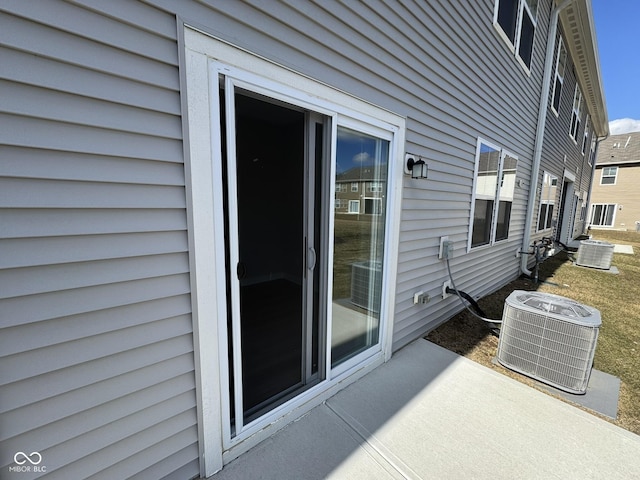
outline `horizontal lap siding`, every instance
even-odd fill
[[[550,7],[549,1],[540,2],[531,76],[525,73],[492,25],[494,1],[472,2],[417,2],[401,0],[364,2],[212,2],[207,4],[183,3],[178,8],[182,19],[231,43],[407,117],[406,150],[424,156],[429,164],[429,179],[422,182],[404,178],[394,339],[394,350],[448,319],[462,307],[452,297],[443,302],[437,298],[447,274],[445,264],[437,259],[439,236],[448,235],[455,243],[453,270],[461,288],[476,296],[495,290],[518,274],[518,260],[514,254],[521,246],[534,144]],[[500,145],[519,157],[518,178],[524,181],[516,191],[511,221],[509,241],[466,254],[476,143],[478,136]],[[426,290],[434,298],[429,305],[417,307],[412,304],[413,292]],[[176,7],[170,0],[154,0],[154,4],[170,12]]]
[[[175,17],[151,6],[130,2],[3,2],[0,13],[0,63],[13,66],[0,70],[0,291],[2,376],[0,396],[2,471],[9,467],[16,451],[40,451],[50,478],[161,478],[170,475],[185,479],[198,475],[198,450],[182,133]]]
[[[83,0],[75,2],[4,2],[15,14],[0,13],[0,59],[17,67],[1,70],[2,89],[12,93],[0,109],[3,188],[0,192],[2,223],[2,279],[15,278],[0,301],[2,312],[10,312],[5,325],[7,358],[16,368],[0,404],[11,425],[4,447],[24,438],[50,462],[71,463],[51,476],[102,478],[188,476],[197,475],[197,442],[190,318],[189,281],[175,16],[229,42],[406,117],[406,150],[425,156],[429,165],[429,180],[404,179],[394,333],[395,350],[447,319],[461,308],[453,299],[437,300],[447,269],[437,256],[440,235],[448,235],[454,242],[452,269],[460,288],[476,296],[498,288],[519,273],[515,252],[522,238],[550,2],[540,2],[532,71],[528,77],[492,26],[494,1],[470,2],[249,2],[180,2],[152,0],[146,2]],[[518,174],[524,186],[516,190],[508,241],[466,254],[477,137],[500,145],[519,157]],[[426,306],[414,307],[411,300],[416,290],[426,290],[434,299]],[[69,426],[58,445],[53,432],[68,421]],[[26,351],[39,360],[31,365],[21,365]],[[105,415],[82,428],[85,418]]]
[[[532,227],[532,241],[544,235],[549,235],[549,231],[537,233],[537,222],[540,205],[540,195],[544,171],[548,172],[553,175],[558,177],[559,187],[562,187],[565,170],[575,176],[574,188],[576,194],[590,191],[592,168],[589,164],[591,140],[590,135],[586,146],[585,155],[581,152],[587,113],[583,99],[581,122],[577,135],[577,143],[570,135],[570,131],[575,87],[577,80],[575,72],[574,61],[567,50],[567,61],[563,85],[561,91],[560,102],[557,114],[552,110],[551,105],[555,75],[555,63],[552,75],[552,81],[549,94],[547,108],[547,115],[540,171],[538,179],[538,194],[536,200],[534,220]],[[581,233],[588,220],[580,221],[579,217],[581,204],[579,202],[577,210],[574,235]],[[557,219],[560,212],[561,194],[561,188],[558,187],[554,217]],[[554,58],[556,58],[559,43],[559,39],[562,35],[562,29],[560,25],[555,41]],[[559,234],[560,225],[558,225],[553,232]],[[566,37],[562,38],[566,48]]]

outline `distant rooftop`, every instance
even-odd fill
[[[635,163],[640,163],[640,132],[634,132],[625,134],[613,135],[602,141],[599,146],[596,163],[600,165],[605,164]]]

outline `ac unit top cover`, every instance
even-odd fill
[[[615,245],[611,243],[605,241],[588,239],[590,240],[581,240],[580,243],[582,245],[596,246],[607,247],[615,247]]]
[[[509,295],[505,302],[513,306],[517,306],[532,313],[544,313],[552,315],[556,318],[563,319],[572,323],[589,327],[598,327],[602,324],[600,312],[596,309],[579,303],[573,300],[560,296],[552,294],[516,290]]]

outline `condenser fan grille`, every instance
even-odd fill
[[[592,240],[583,240],[580,243],[576,260],[577,265],[608,270],[611,266],[615,245],[604,241]]]
[[[518,301],[518,295],[511,294],[505,305],[497,355],[498,361],[506,367],[532,377],[566,391],[574,393],[584,393],[587,387],[597,340],[600,322],[598,313],[592,309],[584,310],[594,313],[591,317],[571,317],[563,318],[550,312],[568,310],[559,308],[565,299],[555,296],[549,296],[527,292],[526,296],[537,295],[546,300],[548,312],[536,309]],[[575,302],[567,301],[575,307]]]

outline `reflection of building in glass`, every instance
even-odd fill
[[[377,168],[374,166],[358,166],[336,175],[335,200],[335,214],[356,215],[354,214],[373,215],[381,215],[384,211],[384,201],[387,181],[385,169]]]

